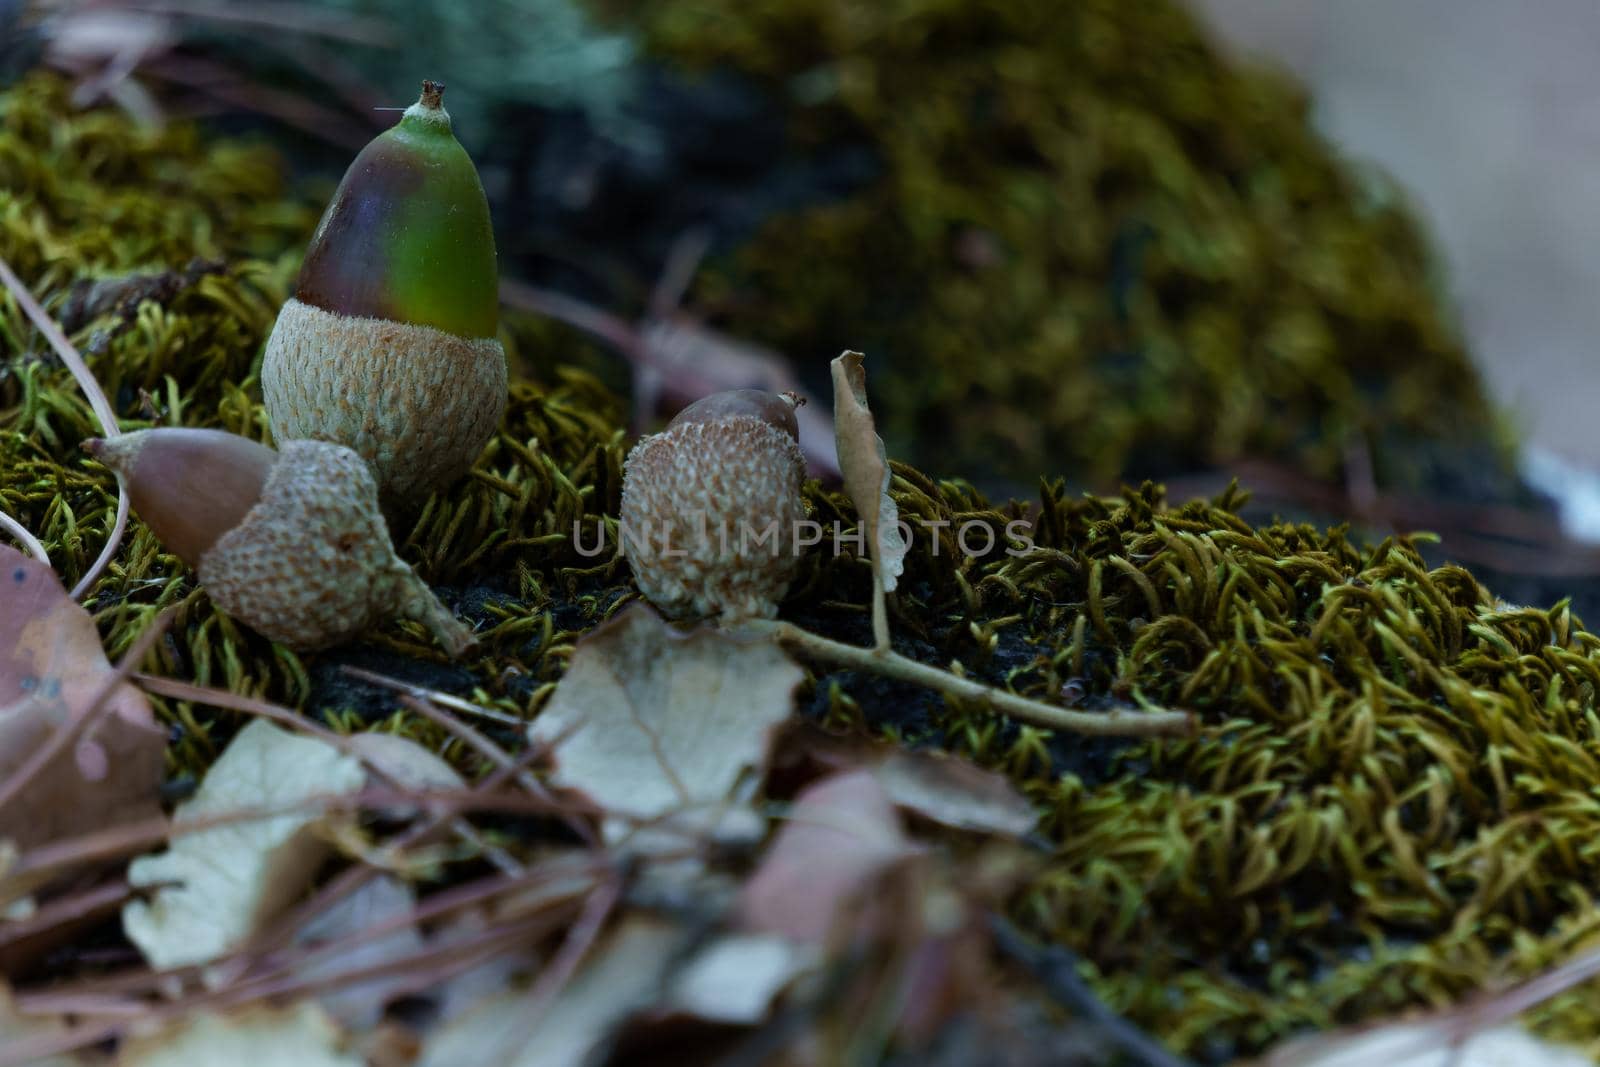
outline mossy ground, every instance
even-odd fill
[[[893,615],[903,649],[1042,697],[1089,708],[1153,703],[1196,710],[1206,726],[1195,740],[1089,745],[854,675],[819,674],[804,705],[828,725],[941,744],[1006,770],[1039,805],[1051,851],[1014,906],[1026,927],[1083,954],[1109,1004],[1181,1050],[1214,1062],[1291,1032],[1446,1001],[1551,964],[1600,931],[1591,888],[1600,876],[1600,640],[1566,609],[1504,605],[1458,566],[1425,570],[1415,544],[1399,538],[1363,548],[1341,530],[1243,523],[1234,496],[1171,507],[1150,485],[1114,499],[1069,497],[1058,479],[1044,482],[1038,500],[997,508],[970,487],[899,466],[894,490],[905,517],[988,524],[998,534],[987,556],[964,557],[950,539],[917,538]],[[136,521],[114,566],[87,600],[114,658],[162,608],[177,607],[176,622],[145,668],[274,700],[340,721],[380,719],[433,743],[472,772],[474,759],[376,690],[353,689],[335,668],[345,661],[409,672],[525,717],[536,713],[579,636],[634,595],[621,560],[578,555],[571,531],[614,527],[626,440],[620,401],[582,373],[545,369],[535,381],[517,373],[508,417],[471,478],[395,527],[402,554],[482,631],[483,649],[471,662],[448,666],[415,627],[397,624],[353,649],[304,658],[269,644],[218,614],[181,565]],[[111,112],[72,113],[60,84],[32,77],[0,98],[0,253],[58,314],[82,281],[182,269],[195,257],[221,262],[161,297],[100,314],[73,334],[129,428],[154,424],[217,426],[264,438],[256,375],[261,343],[292,276],[317,206],[287,191],[266,150],[203,142],[188,128],[143,132]],[[38,534],[69,583],[84,570],[111,524],[114,483],[77,449],[95,430],[87,403],[8,297],[0,301],[0,506]],[[869,571],[849,550],[809,555],[784,613],[834,637],[863,637]],[[156,701],[175,734],[169,771],[181,780],[207,765],[235,718],[181,702]],[[565,342],[537,323],[512,321],[503,332],[516,369],[560,367]],[[1575,992],[1537,1011],[1540,1030],[1594,1044],[1600,1020],[1588,996]],[[843,498],[813,486],[807,495],[817,521],[854,525]],[[1022,558],[1006,554],[1005,522],[1031,516],[1037,549]]]

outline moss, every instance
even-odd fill
[[[1182,1050],[1214,1062],[1291,1032],[1448,1000],[1551,964],[1600,930],[1590,888],[1599,879],[1600,642],[1563,603],[1548,609],[1503,604],[1459,566],[1426,569],[1412,539],[1361,546],[1345,530],[1241,521],[1242,493],[1173,507],[1150,484],[1112,498],[1070,496],[1061,480],[1043,482],[1036,501],[995,507],[969,485],[897,465],[893,489],[905,517],[954,524],[915,540],[894,614],[901,650],[1040,696],[1091,708],[1151,703],[1196,709],[1207,728],[1197,740],[1115,744],[1055,736],[857,675],[817,674],[804,706],[832,726],[954,748],[1007,771],[1039,805],[1051,849],[1013,904],[1019,922],[1082,953],[1110,1004]],[[625,567],[609,553],[587,560],[572,545],[572,526],[614,529],[625,440],[618,400],[581,371],[553,369],[515,384],[508,419],[471,478],[396,528],[402,552],[454,607],[483,625],[484,651],[467,664],[445,665],[417,628],[397,624],[356,648],[300,658],[231,624],[138,523],[88,603],[114,656],[163,607],[177,607],[176,623],[146,668],[288,703],[349,729],[364,721],[423,738],[473,774],[485,768],[380,691],[353,687],[338,666],[355,662],[458,691],[524,718],[537,713],[579,636],[633,595]],[[92,307],[74,334],[129,427],[164,421],[264,434],[255,370],[261,345],[316,211],[284,186],[265,151],[200,141],[188,128],[144,133],[111,112],[71,113],[59,84],[32,78],[0,96],[0,178],[7,186],[0,251],[56,311]],[[94,426],[77,390],[7,299],[0,310],[0,505],[40,534],[69,581],[81,573],[111,524],[111,482],[76,449]],[[869,570],[848,544],[807,556],[784,613],[838,639],[864,639]],[[161,700],[158,710],[178,735],[170,756],[173,781],[194,780],[237,720],[201,707]],[[1537,1010],[1541,1030],[1593,1044],[1600,1016],[1578,992]],[[171,275],[172,284],[128,290],[156,298],[91,307],[79,282],[128,274]],[[538,346],[541,367],[556,367],[568,341],[539,323],[510,321],[503,336],[515,358]],[[806,491],[814,519],[849,533],[855,520],[843,498],[813,485]],[[1036,550],[1012,557],[1005,526],[1029,518]],[[969,546],[995,539],[987,555],[963,557],[953,530],[970,522]],[[197,255],[222,266],[185,271]]]
[[[854,195],[776,218],[702,281],[696,297],[730,329],[820,366],[845,346],[863,349],[890,368],[877,378],[893,450],[923,466],[1028,483],[1039,470],[1069,471],[1080,485],[1223,462],[1244,455],[1287,458],[1320,477],[1340,475],[1350,442],[1369,443],[1384,482],[1412,487],[1492,467],[1504,482],[1507,456],[1474,370],[1430,283],[1434,268],[1417,227],[1396,189],[1346,163],[1310,129],[1305,98],[1287,80],[1225,60],[1177,3],[1086,0],[992,4],[943,0],[780,0],[755,5],[735,0],[590,0],[641,29],[654,56],[695,69],[737,69],[787,104],[793,147],[862,143],[878,158],[879,176]]]

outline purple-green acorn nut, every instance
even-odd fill
[[[505,354],[495,336],[498,325],[497,266],[488,206],[476,169],[452,133],[449,115],[441,105],[442,84],[424,82],[421,97],[394,126],[367,145],[349,167],[312,240],[293,295],[280,312],[263,356],[262,385],[266,409],[276,439],[315,438],[348,445],[368,462],[386,502],[417,500],[463,476],[501,421],[508,393]]]

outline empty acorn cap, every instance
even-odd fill
[[[301,302],[340,315],[425,325],[466,338],[493,338],[498,326],[498,280],[494,240],[487,203],[475,166],[452,132],[450,119],[441,102],[444,85],[426,80],[419,101],[406,110],[399,123],[370,142],[350,165],[317,229],[307,253],[294,296]]]
[[[123,477],[133,509],[165,545],[192,569],[224,533],[236,528],[261,497],[269,472],[278,457],[270,447],[234,434],[210,429],[168,428],[130,432],[111,438],[86,440],[84,447],[93,456]]]

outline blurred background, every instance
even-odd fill
[[[1447,293],[1492,396],[1514,420],[1540,482],[1571,495],[1580,532],[1592,539],[1600,530],[1589,510],[1591,471],[1600,466],[1600,377],[1595,342],[1600,334],[1600,124],[1600,76],[1593,59],[1600,44],[1600,7],[1582,0],[1550,0],[1530,8],[1477,0],[1353,0],[1331,5],[1307,0],[1194,0],[1203,17],[1236,54],[1283,65],[1304,82],[1312,98],[1314,122],[1344,153],[1380,164],[1407,188],[1442,257]]]
[[[107,109],[142,129],[198,122],[202,138],[264,140],[282,171],[284,201],[319,208],[353,153],[435,76],[489,193],[522,371],[540,377],[567,363],[594,369],[629,400],[639,430],[711,389],[755,385],[826,391],[826,362],[846,346],[867,351],[892,455],[998,494],[1032,495],[1041,476],[1099,492],[1147,477],[1166,480],[1174,496],[1218,491],[1239,476],[1264,512],[1353,521],[1371,531],[1429,528],[1445,535],[1441,552],[1502,576],[1505,596],[1548,601],[1600,575],[1600,433],[1590,349],[1600,323],[1600,110],[1593,107],[1600,9],[1582,0],[1548,0],[1534,12],[1481,0],[1197,0],[1182,2],[917,0],[416,0],[0,0],[0,69],[12,108]],[[283,224],[270,237],[215,235],[207,256],[295,256],[304,241]],[[818,470],[827,470],[827,425],[816,416],[807,430]],[[13,228],[7,255],[44,264],[48,257]],[[79,225],[112,225],[86,209]]]

